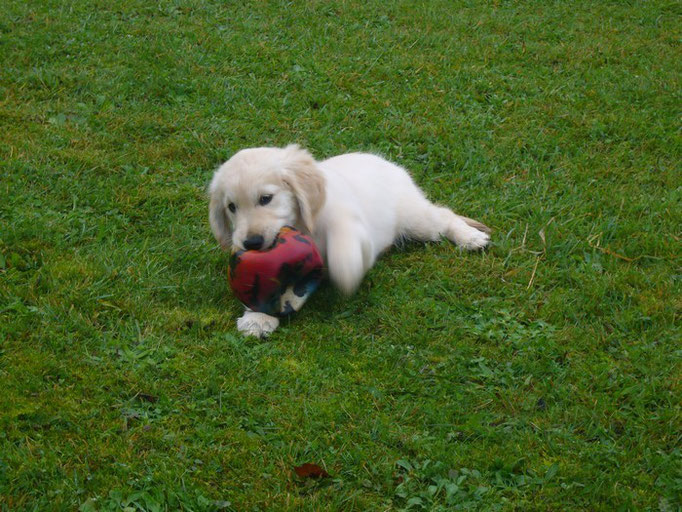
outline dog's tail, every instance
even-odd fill
[[[487,234],[490,234],[492,230],[489,227],[482,223],[473,219],[460,215],[458,215],[461,219],[465,221],[468,225],[477,229]]]

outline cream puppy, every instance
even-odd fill
[[[382,252],[399,240],[436,241],[443,237],[468,250],[483,249],[489,242],[489,229],[481,223],[454,213],[449,209],[431,203],[404,169],[375,155],[359,153],[346,154],[318,162],[305,150],[295,144],[282,148],[253,148],[239,151],[215,172],[209,190],[210,195],[209,218],[214,236],[224,249],[262,249],[272,245],[281,227],[291,225],[313,237],[324,259],[331,281],[344,293],[351,295]],[[247,335],[266,336],[276,329],[279,323],[278,318],[247,310],[237,323],[239,331]]]

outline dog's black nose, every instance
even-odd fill
[[[260,249],[263,245],[264,241],[263,237],[260,235],[253,235],[245,239],[243,243],[245,249],[250,250],[256,250]]]

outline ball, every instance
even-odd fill
[[[285,226],[280,231],[272,247],[264,250],[243,250],[235,252],[231,255],[228,268],[228,280],[233,293],[244,305],[252,310],[274,316],[286,316],[300,309],[311,294],[316,290],[323,276],[323,263],[319,252],[312,238],[289,226]]]

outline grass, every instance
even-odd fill
[[[6,0],[0,20],[0,486],[1,510],[679,510],[682,506],[682,362],[681,301],[682,151],[680,135],[682,11],[676,1],[487,2],[273,2]],[[267,341],[240,338],[234,326],[240,308],[225,286],[226,259],[209,234],[205,188],[214,168],[241,147],[299,142],[321,158],[352,150],[376,151],[408,168],[432,198],[493,226],[495,246],[485,254],[464,254],[446,243],[395,249],[378,263],[355,296],[346,300],[327,286]],[[291,468],[306,462],[321,464],[332,476],[319,482],[298,480]]]

